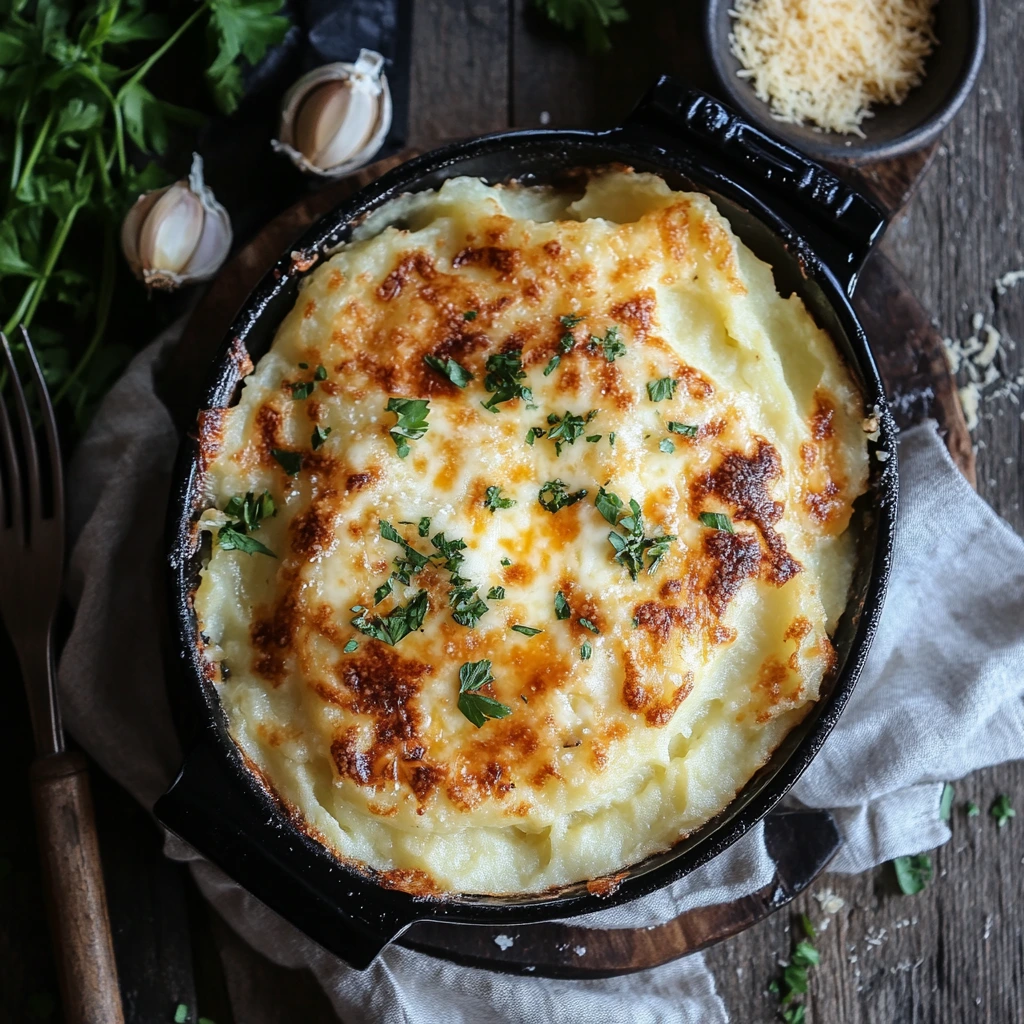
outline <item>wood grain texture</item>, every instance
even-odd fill
[[[31,768],[31,786],[40,852],[43,859],[51,930],[55,943],[65,1024],[123,1024],[123,1015],[86,761],[79,753],[67,752],[38,759]]]

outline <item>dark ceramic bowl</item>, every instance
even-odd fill
[[[866,137],[825,132],[804,126],[778,122],[772,118],[769,106],[758,98],[750,81],[736,76],[741,67],[730,46],[732,0],[707,0],[704,25],[707,49],[724,99],[760,127],[818,160],[856,164],[891,158],[917,150],[933,140],[951,121],[975,84],[985,49],[986,27],[985,0],[938,0],[935,9],[935,34],[939,43],[927,60],[924,82],[911,91],[902,105],[877,106],[861,126]]]
[[[885,226],[884,217],[869,201],[821,167],[767,137],[707,95],[663,77],[622,126],[609,131],[522,131],[460,142],[409,161],[354,195],[309,229],[258,285],[242,307],[212,365],[203,408],[218,409],[237,402],[249,357],[255,362],[268,350],[283,319],[295,303],[300,280],[367,215],[403,193],[435,188],[454,175],[475,175],[493,183],[514,179],[556,184],[578,169],[621,163],[661,174],[671,186],[708,193],[744,242],[773,268],[776,285],[785,294],[796,293],[833,339],[862,390],[866,407],[880,410],[879,446],[891,455],[885,462],[872,459],[869,491],[858,500],[852,525],[858,553],[849,603],[832,637],[838,658],[813,708],[725,810],[667,850],[631,866],[607,886],[578,882],[555,891],[504,895],[461,893],[430,901],[383,886],[373,873],[339,861],[278,804],[247,767],[227,730],[226,717],[208,673],[192,601],[201,562],[196,520],[205,507],[202,456],[194,435],[183,438],[170,503],[168,525],[170,603],[174,643],[168,680],[185,754],[182,773],[154,809],[162,822],[289,921],[355,967],[366,968],[380,950],[415,922],[508,925],[565,918],[607,908],[661,889],[723,851],[769,814],[814,757],[838,719],[862,669],[879,618],[891,562],[897,495],[895,428],[867,340],[850,303],[860,268]]]

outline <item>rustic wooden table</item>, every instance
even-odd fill
[[[915,898],[899,895],[888,867],[860,877],[826,876],[791,908],[706,954],[733,1020],[746,1024],[777,1019],[766,986],[791,948],[790,923],[802,911],[823,917],[815,897],[830,889],[845,902],[818,941],[822,965],[813,971],[808,1001],[811,1022],[1014,1022],[1024,1019],[1024,816],[999,831],[987,813],[969,820],[961,808],[970,799],[986,810],[997,793],[1008,792],[1024,815],[1024,763],[979,772],[957,785],[952,842],[935,853],[936,880]],[[525,0],[418,0],[414,19],[410,143],[423,149],[454,138],[514,127],[611,125],[623,115],[659,70],[711,85],[696,26],[699,4],[630,0],[631,22],[613,31],[614,50],[600,59],[590,58],[540,20]],[[1013,0],[991,0],[988,56],[977,88],[944,138],[934,164],[902,219],[891,227],[882,246],[905,274],[943,333],[966,339],[977,311],[1010,338],[1024,339],[1024,285],[999,295],[995,279],[1024,265],[1024,218],[1019,207],[1024,153],[1022,80],[1018,57],[1024,50],[1024,7]],[[134,1024],[165,1024],[181,1001],[221,1024],[326,1024],[335,1017],[310,975],[274,967],[246,948],[204,904],[181,869],[162,860],[155,831],[144,814],[111,782],[96,778],[100,830],[128,1020]],[[0,769],[11,782],[7,800],[0,802],[0,1022],[60,1021],[32,844],[25,769],[30,756],[22,697],[9,689],[10,713],[0,720]],[[998,398],[984,405],[976,437],[979,491],[1019,532],[1024,533],[1021,417],[1018,406]],[[1007,355],[1009,376],[1021,371],[1024,345]]]

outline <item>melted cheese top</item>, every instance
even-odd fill
[[[607,875],[669,846],[723,809],[807,710],[835,659],[828,635],[846,603],[854,558],[847,528],[853,500],[866,488],[867,456],[861,399],[835,349],[797,297],[780,298],[769,267],[742,245],[706,195],[674,192],[657,176],[614,170],[591,178],[582,196],[461,178],[387,206],[303,283],[297,303],[232,407],[201,418],[209,509],[201,521],[214,540],[194,603],[232,735],[256,772],[312,835],[387,884],[415,892],[524,892]],[[275,554],[240,551],[222,531],[230,499],[268,491],[277,509],[246,533]],[[394,397],[429,401],[422,437],[392,436],[402,417],[386,408]],[[466,696],[489,715],[479,727],[460,708],[460,667],[488,661],[465,672],[470,683],[494,678]],[[578,498],[552,512],[560,489]]]

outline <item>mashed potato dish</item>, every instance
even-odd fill
[[[867,486],[863,401],[832,342],[797,297],[780,298],[770,268],[741,243],[707,196],[673,191],[657,176],[610,169],[591,176],[575,193],[465,178],[393,202],[361,225],[352,240],[310,273],[268,353],[250,371],[236,407],[204,413],[200,430],[207,506],[199,524],[212,538],[195,601],[207,659],[235,741],[252,770],[299,824],[340,858],[392,887],[419,894],[534,892],[580,880],[601,880],[672,844],[723,810],[813,704],[836,659],[829,637],[848,599],[854,556],[849,524],[852,502]]]

